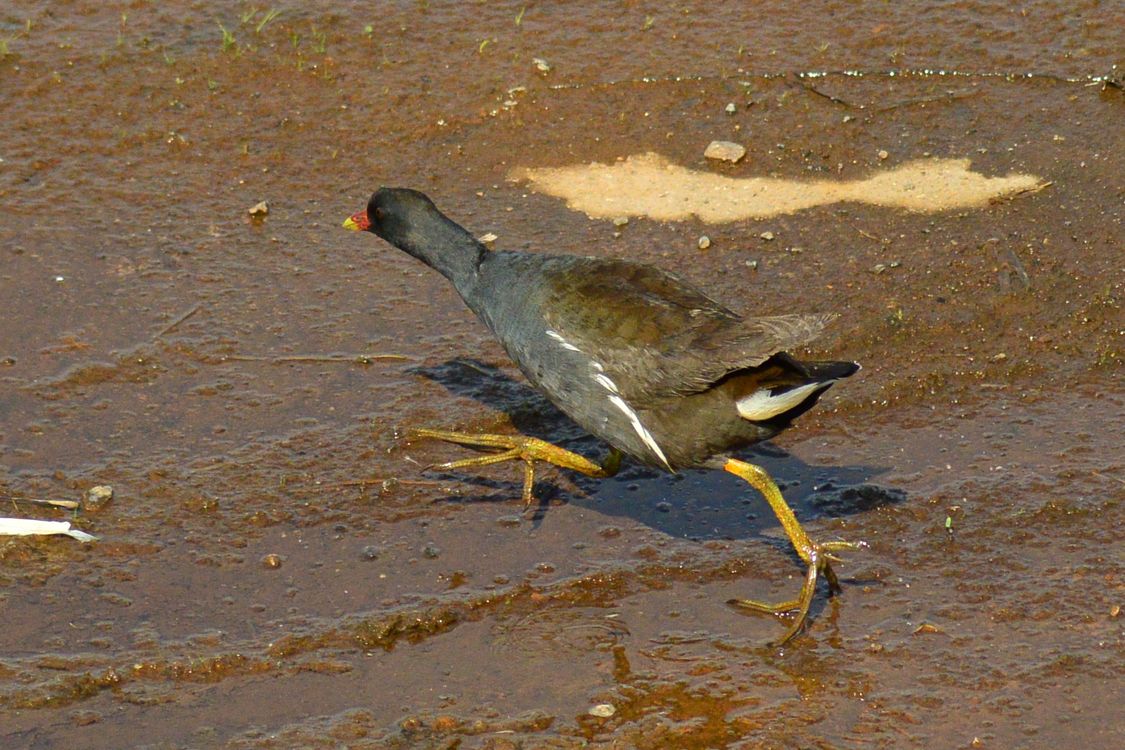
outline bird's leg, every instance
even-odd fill
[[[522,497],[526,508],[531,504],[535,473],[535,462],[541,461],[597,478],[605,478],[615,475],[620,467],[622,456],[614,447],[600,465],[578,454],[536,438],[493,434],[474,434],[423,428],[410,430],[408,438],[432,438],[490,451],[489,455],[437,464],[431,468],[446,470],[455,470],[518,460],[524,463],[524,477]]]
[[[865,543],[833,542],[816,543],[809,538],[773,480],[765,470],[758,466],[734,459],[728,459],[723,466],[725,470],[746,481],[764,496],[777,517],[798,554],[808,566],[805,580],[796,599],[775,604],[769,604],[752,600],[736,599],[730,600],[731,604],[761,612],[780,614],[795,612],[794,622],[776,645],[784,644],[800,631],[805,621],[815,591],[818,575],[822,574],[829,585],[830,591],[837,592],[841,590],[838,580],[831,566],[831,562],[840,560],[832,553],[864,547]]]

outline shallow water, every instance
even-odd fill
[[[0,744],[4,747],[825,747],[1111,747],[1122,735],[1125,390],[1122,386],[1122,190],[1125,96],[1088,80],[1123,62],[1119,3],[961,3],[923,10],[907,4],[720,4],[520,4],[275,4],[276,19],[256,5],[10,2],[0,13],[0,104],[0,287],[8,303],[0,331],[0,491],[10,516],[69,519],[101,540],[86,546],[65,538],[0,539]],[[782,650],[766,645],[785,624],[727,608],[728,597],[783,599],[795,594],[802,571],[766,505],[735,478],[695,472],[672,477],[633,467],[602,483],[544,470],[536,509],[521,515],[518,472],[509,466],[469,475],[424,473],[422,466],[463,456],[456,447],[399,440],[411,425],[530,433],[594,456],[603,450],[533,392],[439,276],[377,240],[338,228],[380,183],[418,186],[473,232],[498,234],[497,247],[633,257],[675,269],[735,309],[758,314],[835,310],[842,315],[812,353],[865,365],[792,430],[748,455],[776,475],[812,535],[869,542],[840,566],[844,595],[816,597],[809,629]],[[918,159],[966,159],[982,175],[1035,174],[1048,188],[930,215],[856,202],[724,223],[593,220],[510,175],[521,169],[572,167],[649,152],[685,167],[738,179],[858,181]],[[96,483],[116,489],[107,507],[74,515],[33,506],[19,498],[77,499]],[[749,152],[737,165],[714,165],[701,156],[714,139],[742,142]],[[865,71],[868,75],[797,78],[797,71]],[[887,75],[887,70],[955,70],[965,75]],[[246,214],[260,199],[270,204],[264,220]]]

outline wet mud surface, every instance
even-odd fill
[[[6,515],[67,520],[100,538],[87,546],[66,537],[0,538],[0,746],[23,747],[427,748],[1116,747],[1123,733],[1125,433],[1122,92],[1089,79],[1109,72],[1125,45],[1115,3],[962,3],[924,12],[892,4],[758,5],[750,22],[740,4],[530,4],[350,3],[247,5],[13,2],[0,11],[0,291],[0,491]],[[836,310],[841,316],[810,353],[864,364],[792,430],[746,454],[776,477],[811,535],[869,542],[839,565],[844,594],[817,593],[808,630],[782,649],[769,646],[785,623],[727,607],[729,597],[785,600],[798,590],[803,571],[767,505],[738,479],[695,471],[671,477],[630,465],[610,481],[542,471],[537,506],[522,514],[519,470],[506,465],[467,475],[422,470],[465,454],[453,446],[400,439],[411,426],[532,434],[594,457],[605,451],[530,389],[440,276],[377,240],[338,227],[381,183],[418,187],[473,232],[497,234],[496,247],[630,257],[674,269],[733,308],[751,314]],[[932,214],[852,200],[734,221],[591,218],[513,174],[615,162],[642,153],[730,179],[855,183],[923,159],[966,160],[982,176],[1034,175],[1049,186]],[[32,505],[27,498],[78,499],[95,484],[115,488],[105,507],[71,513]],[[713,139],[747,146],[737,165],[702,158]],[[265,199],[269,215],[251,219],[246,210]],[[798,78],[811,70],[867,72]]]

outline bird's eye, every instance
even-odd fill
[[[377,220],[382,220],[384,217],[384,212],[382,208],[376,207],[374,210],[374,218]]]

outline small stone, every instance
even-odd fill
[[[521,516],[517,514],[511,514],[507,515],[501,516],[496,519],[496,524],[502,527],[512,528],[520,526],[523,520]]]
[[[762,240],[769,241],[774,241],[775,237],[774,233],[770,231],[764,231],[759,236]]]
[[[101,720],[102,716],[99,712],[91,710],[80,710],[71,711],[70,717],[73,723],[77,726],[87,726],[96,723]]]
[[[626,226],[629,222],[628,217],[621,216],[613,219],[613,226],[620,228]]]
[[[739,144],[727,141],[712,141],[705,150],[704,156],[709,159],[725,161],[736,163],[744,157],[746,153],[746,148]]]
[[[262,218],[268,215],[269,210],[268,201],[262,201],[247,209],[247,213],[253,218]]]
[[[667,513],[671,511],[672,507],[671,503],[665,502],[660,502],[655,506],[656,510],[663,513]]]
[[[1117,618],[1121,613],[1122,609],[1121,605],[1116,604],[1111,607],[1109,614],[1111,618]]]
[[[426,545],[423,550],[423,555],[429,559],[435,559],[442,553],[438,546],[431,542]]]
[[[751,270],[757,270],[760,263],[756,260],[745,260],[745,266]]]
[[[600,718],[608,718],[613,716],[616,712],[616,708],[612,704],[605,703],[601,704],[596,704],[588,709],[588,714]]]
[[[708,249],[711,245],[711,240],[707,235],[703,235],[698,238],[697,245],[700,250],[704,250]]]
[[[276,569],[282,566],[284,559],[281,555],[274,553],[269,553],[264,556],[261,561],[264,567],[271,569]]]
[[[871,273],[878,275],[883,273],[887,269],[886,265],[882,263],[878,263],[871,268]]]
[[[210,496],[204,495],[192,496],[182,501],[180,505],[184,510],[194,513],[215,512],[219,507],[218,500]]]
[[[732,115],[737,112],[737,108],[734,102],[730,102],[725,106],[725,111],[728,115]]]
[[[493,245],[498,238],[496,234],[490,232],[484,234],[477,238],[479,242],[480,242],[490,249],[492,249]]]
[[[381,548],[377,545],[372,544],[364,546],[361,551],[361,557],[362,559],[371,561],[379,558],[382,552]]]
[[[543,74],[547,74],[552,70],[552,66],[548,62],[548,61],[542,58],[533,58],[532,62],[538,72]]]
[[[889,157],[889,153],[885,150],[880,150],[877,155],[880,160],[884,160],[888,158]]]
[[[86,494],[83,506],[86,511],[98,511],[113,499],[113,490],[111,486],[105,485],[90,487]]]

